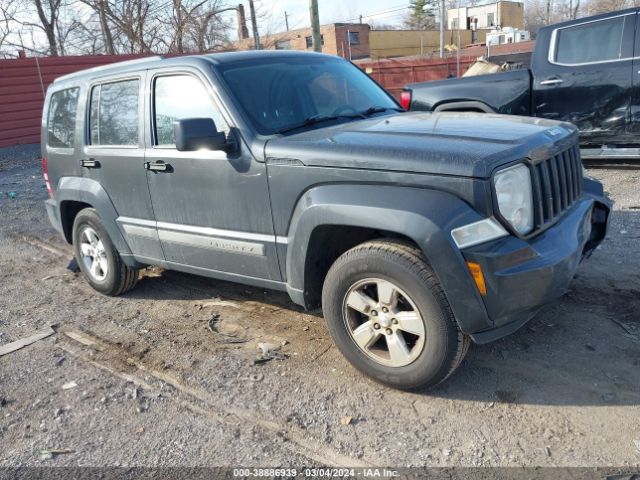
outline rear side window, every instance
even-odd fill
[[[198,79],[188,75],[173,75],[156,77],[154,85],[155,136],[156,134],[155,144],[159,146],[175,146],[175,140],[173,126],[174,121],[187,118],[211,118],[214,122],[218,131],[228,131],[226,124],[213,100],[203,85]]]
[[[623,33],[626,16],[622,16],[559,29],[556,31],[555,62],[560,64],[571,65],[616,60],[623,58]]]
[[[91,91],[90,126],[90,140],[92,145],[117,146],[138,145],[139,137],[139,111],[138,107],[139,95],[139,79],[96,85]]]
[[[73,148],[75,139],[76,115],[78,102],[79,88],[76,87],[60,91],[53,94],[49,103],[49,107],[47,123],[47,145],[54,148]]]

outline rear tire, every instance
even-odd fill
[[[109,296],[118,296],[132,289],[138,281],[138,271],[126,265],[123,261],[108,235],[100,218],[95,209],[87,208],[79,212],[74,221],[72,233],[74,252],[77,263],[87,281],[96,291]]]
[[[337,347],[352,365],[378,382],[396,388],[412,390],[435,386],[450,376],[463,360],[470,343],[470,338],[459,330],[452,311],[439,282],[418,248],[408,243],[395,240],[375,240],[357,246],[340,256],[331,267],[324,282],[322,297],[323,313],[331,335]]]

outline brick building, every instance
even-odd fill
[[[337,55],[345,58],[356,59],[369,57],[370,48],[369,41],[370,26],[366,24],[335,23],[321,26],[322,49],[323,53]],[[259,39],[263,49],[280,49],[303,50],[313,51],[313,41],[311,28],[303,28],[264,36]],[[237,48],[244,50],[254,48],[254,38],[246,38],[237,42]]]

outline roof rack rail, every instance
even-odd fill
[[[70,79],[75,77],[84,75],[88,73],[102,71],[108,71],[109,69],[124,66],[131,64],[142,63],[147,63],[147,62],[160,60],[166,58],[162,55],[155,55],[153,56],[127,60],[98,66],[63,75],[56,78],[53,83],[64,80]]]

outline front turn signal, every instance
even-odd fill
[[[481,267],[478,263],[472,262],[466,262],[469,270],[472,276],[480,294],[485,297],[487,293],[486,285],[483,273]]]

